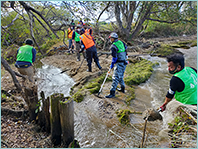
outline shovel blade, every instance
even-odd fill
[[[142,115],[143,115],[143,118],[145,121],[146,117],[148,121],[162,120],[163,119],[160,113],[159,114],[160,110],[157,111],[153,109],[148,109],[144,111]]]

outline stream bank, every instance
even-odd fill
[[[79,103],[75,103],[75,127],[76,128],[75,136],[80,143],[81,147],[125,147],[138,148],[140,141],[142,137],[142,131],[144,122],[142,118],[141,114],[134,114],[130,115],[131,127],[128,127],[121,125],[115,113],[115,111],[121,107],[123,108],[127,108],[126,104],[124,100],[122,100],[124,95],[121,93],[117,92],[117,98],[109,100],[105,100],[97,98],[93,95],[88,94],[83,102]],[[43,133],[35,133],[36,131],[40,132],[39,128],[34,127],[34,125],[28,122],[24,122],[20,119],[9,119],[9,123],[6,123],[7,121],[5,116],[2,116],[2,129],[3,139],[12,147],[52,147],[50,144],[50,140],[48,135]],[[96,66],[92,64],[93,69],[93,73],[86,72],[87,67],[85,60],[82,66],[79,70],[75,76],[75,70],[79,67],[81,62],[76,62],[75,55],[66,55],[54,55],[41,60],[45,63],[52,65],[61,69],[62,70],[71,69],[65,72],[73,78],[78,85],[74,87],[74,91],[82,87],[87,81],[90,77],[90,73],[93,78],[100,75],[108,70],[111,61],[111,57],[107,59],[105,55],[99,57],[103,70],[99,71]],[[159,121],[160,122],[150,122],[148,126],[149,134],[147,141],[146,147],[156,148],[165,147],[169,147],[166,141],[161,145],[158,139],[158,134],[159,130],[155,128],[162,128],[163,123]],[[145,101],[143,97],[141,100],[133,100],[132,105],[134,111],[143,111],[147,108],[152,106],[152,98],[150,98],[151,94],[144,89],[138,90],[139,86],[135,89],[137,99],[139,99],[140,94],[144,91]],[[14,87],[8,73],[6,71],[2,80],[4,80],[3,88],[7,90]],[[23,102],[23,99],[14,98],[9,100],[14,104],[10,106],[15,108],[20,107],[19,101]],[[109,93],[109,89],[111,85],[111,82],[107,82],[100,96],[104,96]],[[14,130],[14,133],[10,134],[5,130],[8,126]],[[25,134],[25,131],[34,134],[33,137],[31,137]],[[33,140],[33,142],[25,143],[20,142],[20,139],[24,137],[23,142],[27,142]],[[17,136],[7,140],[10,135]],[[87,109],[83,112],[79,109],[82,108]],[[21,127],[21,133],[17,128]],[[93,133],[98,134],[96,137]],[[139,129],[137,131],[134,127]],[[117,135],[121,136],[120,139]],[[9,86],[10,83],[13,86]],[[77,121],[78,118],[81,121]],[[30,132],[33,131],[34,133]],[[20,134],[22,135],[15,135]]]

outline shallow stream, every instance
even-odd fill
[[[122,147],[131,148],[138,148],[141,142],[143,129],[144,125],[144,120],[142,119],[142,115],[134,114],[131,115],[131,127],[122,126],[117,119],[105,119],[99,117],[100,112],[98,110],[102,99],[98,99],[91,96],[79,104],[74,102],[75,135],[75,139],[79,141],[81,148],[124,148]],[[166,94],[169,87],[169,83],[171,76],[167,70],[167,64],[165,58],[153,57],[143,57],[153,62],[158,62],[160,65],[154,68],[154,72],[150,78],[147,82],[137,86],[136,91],[136,99],[132,101],[131,105],[132,109],[139,111],[143,111],[148,108],[153,108],[157,109],[164,102],[164,98]],[[38,90],[41,91],[41,90],[45,92],[46,97],[54,93],[63,93],[65,96],[69,96],[70,89],[75,83],[72,78],[68,77],[65,73],[61,74],[61,70],[52,66],[44,65],[42,67],[37,69],[37,76],[40,78],[38,84]],[[155,148],[168,147],[166,141],[163,143],[159,143],[158,132],[167,126],[165,122],[159,121],[149,122],[147,125],[147,139],[145,147],[150,148]],[[191,66],[197,69],[197,46],[187,50],[183,49],[179,49],[184,53],[186,61],[185,61],[187,66]]]

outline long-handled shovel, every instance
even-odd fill
[[[71,77],[77,74],[77,73],[79,69],[82,65],[85,58],[84,58],[81,63],[79,67],[76,69],[75,73],[71,74]]]
[[[99,97],[99,96],[101,92],[105,82],[109,74],[110,74],[111,68],[109,68],[109,71],[108,71],[104,80],[99,91],[97,96]]]
[[[146,112],[145,110],[143,114],[144,118],[143,119],[145,120],[143,132],[142,139],[142,141],[140,145],[140,148],[143,148],[145,137],[146,128],[147,122],[148,121],[162,120],[162,117],[159,112],[163,111],[162,110],[161,108],[157,110],[157,111],[153,109],[147,109]]]
[[[84,60],[86,59],[84,57],[80,65],[76,70],[76,73],[82,65]]]

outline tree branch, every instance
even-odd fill
[[[20,84],[16,78],[15,74],[11,68],[10,67],[6,60],[4,60],[4,59],[1,55],[1,63],[5,69],[6,70],[10,73],[13,80],[14,84],[16,87],[18,91],[22,91],[22,88]]]
[[[13,20],[10,22],[12,23],[10,23],[6,26],[2,26],[3,29],[5,29],[13,25],[15,21],[19,18],[19,14],[17,14]]]
[[[31,11],[30,10],[40,16],[42,19],[48,26],[51,30],[56,36],[59,40],[59,38],[57,34],[56,34],[54,30],[51,26],[43,16],[42,14],[33,8],[29,6],[24,2],[23,1],[19,1],[20,4],[24,7],[27,12]]]

